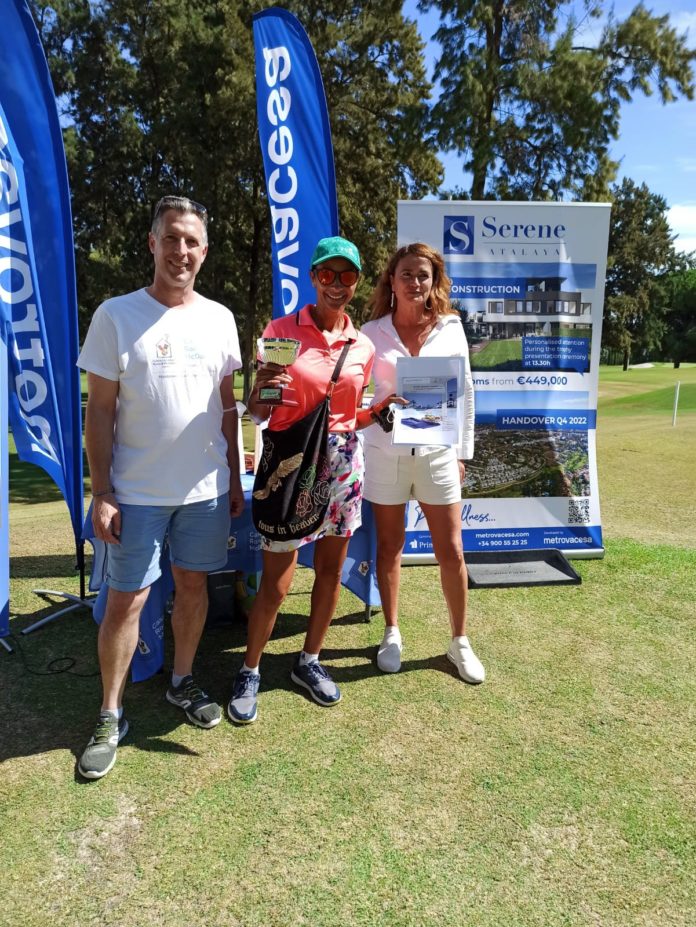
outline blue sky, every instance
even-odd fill
[[[668,216],[672,230],[677,235],[676,248],[686,251],[696,250],[696,101],[681,100],[663,107],[655,95],[646,98],[639,94],[631,104],[625,105],[622,114],[620,136],[612,149],[612,157],[620,163],[619,178],[629,177],[638,183],[645,182],[652,191],[665,197],[669,208]],[[691,46],[696,47],[696,10],[692,8],[694,0],[677,0],[673,5],[663,0],[648,0],[646,6],[656,15],[669,14],[672,26],[681,34],[686,32]],[[438,13],[421,14],[417,10],[416,0],[404,0],[404,12],[408,18],[416,20],[421,35],[427,43],[427,56],[431,71],[439,52],[438,44],[428,41],[438,26]],[[465,185],[461,162],[457,155],[442,153],[441,158],[445,170],[444,189]],[[582,41],[589,45],[601,33],[601,22],[593,21]],[[623,19],[636,4],[616,3],[615,16]]]

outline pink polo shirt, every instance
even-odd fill
[[[366,336],[356,331],[349,317],[344,315],[345,323],[343,333],[329,345],[326,335],[313,322],[308,304],[295,314],[270,321],[264,330],[263,337],[292,338],[301,342],[298,359],[287,369],[293,380],[287,394],[299,403],[297,407],[273,406],[268,427],[279,430],[289,427],[317,406],[326,395],[332,373],[347,340],[353,339],[333,392],[330,409],[329,430],[333,432],[354,432],[356,427],[355,417],[361,401],[363,391],[370,381],[374,355],[374,346]]]

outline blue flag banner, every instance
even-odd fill
[[[68,505],[78,552],[82,549],[81,535],[83,516],[81,402],[79,374],[76,365],[78,349],[77,307],[70,199],[61,129],[47,63],[27,3],[22,0],[5,0],[0,38],[0,321],[8,358],[9,421],[20,458],[43,468],[57,484]],[[5,446],[8,432],[3,430],[0,439]],[[8,531],[4,521],[0,530]]]
[[[325,95],[316,57],[305,31],[297,19],[284,9],[271,8],[256,14],[253,19],[256,68],[257,114],[269,205],[271,213],[274,317],[289,315],[308,303],[314,302],[314,291],[309,279],[310,260],[319,238],[338,235],[338,216],[333,151]]]
[[[9,633],[9,545],[8,522],[8,473],[9,459],[7,442],[5,439],[0,445],[0,639]],[[0,342],[0,435],[8,436],[7,382],[7,352],[4,344]]]

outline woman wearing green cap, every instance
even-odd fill
[[[338,599],[342,569],[351,535],[360,526],[363,468],[362,448],[355,432],[367,422],[359,411],[362,395],[371,377],[374,349],[369,339],[356,331],[346,311],[356,289],[361,269],[360,257],[355,244],[338,236],[319,240],[312,258],[310,276],[316,291],[316,303],[304,306],[297,314],[270,321],[263,334],[264,338],[288,338],[300,341],[298,358],[287,368],[272,364],[259,364],[254,386],[248,401],[248,409],[258,422],[267,420],[274,430],[287,429],[323,401],[332,375],[346,344],[350,345],[331,397],[329,425],[329,455],[331,471],[331,499],[324,522],[318,531],[301,540],[285,541],[262,540],[263,572],[260,587],[249,617],[246,659],[235,680],[227,712],[234,723],[247,724],[256,720],[260,659],[292,581],[299,547],[316,540],[314,566],[315,573],[308,628],[303,648],[291,672],[291,681],[307,690],[316,703],[329,708],[341,699],[340,691],[318,659]],[[269,387],[283,387],[283,404],[270,407],[259,401],[259,390]]]
[[[459,315],[451,306],[449,299],[450,284],[441,255],[427,244],[413,243],[400,248],[391,258],[373,293],[371,320],[361,328],[375,346],[374,377],[376,399],[389,399],[396,387],[396,361],[399,356],[463,356],[465,371],[465,417],[456,447],[393,446],[390,435],[373,426],[365,432],[366,477],[364,497],[372,503],[377,535],[377,577],[387,629],[377,654],[377,665],[384,673],[400,670],[402,642],[398,624],[398,605],[401,559],[405,538],[404,511],[409,498],[417,499],[426,518],[440,570],[441,583],[450,618],[451,639],[446,655],[468,684],[483,683],[486,672],[471,646],[466,633],[467,574],[463,556],[461,530],[461,488],[465,473],[465,461],[473,456],[474,430],[474,400],[467,342]]]

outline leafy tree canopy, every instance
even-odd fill
[[[682,361],[696,362],[696,268],[692,267],[669,277],[667,283],[668,307],[666,313],[667,328],[664,340],[665,353],[674,363],[674,367],[679,367]]]
[[[665,311],[668,275],[688,265],[688,258],[676,251],[666,215],[667,205],[664,198],[650,191],[645,184],[638,185],[630,179],[625,179],[612,190],[613,201],[611,218],[606,279],[603,345],[622,352],[624,367],[628,366],[631,355],[641,351],[652,351],[660,347],[666,328]]]
[[[640,93],[648,95],[656,91],[664,104],[681,95],[693,99],[694,75],[692,66],[696,53],[670,25],[668,16],[655,16],[639,3],[625,19],[618,19],[610,6],[596,44],[590,47],[578,40],[588,19],[598,21],[605,11],[599,0],[586,0],[581,4],[567,0],[456,0],[420,0],[419,9],[439,11],[441,24],[434,36],[443,49],[434,72],[443,90],[433,109],[433,126],[441,149],[458,151],[464,157],[464,169],[472,174],[470,198],[551,199],[567,195],[585,200],[604,199],[618,166],[609,156],[610,145],[619,135],[621,105]]]
[[[163,193],[179,192],[208,206],[210,251],[201,276],[201,291],[232,308],[245,338],[247,359],[253,356],[253,338],[271,313],[269,216],[257,133],[252,14],[267,5],[259,0],[114,0],[34,0],[32,5],[63,110],[74,214],[79,296],[84,325],[102,298],[142,286],[151,276],[151,259],[145,244],[153,204]],[[376,278],[395,239],[396,200],[436,191],[442,175],[435,142],[426,125],[430,87],[425,74],[423,47],[415,26],[402,17],[400,1],[366,2],[294,0],[284,4],[307,27],[324,79],[334,143],[341,232],[358,243],[369,275]]]

